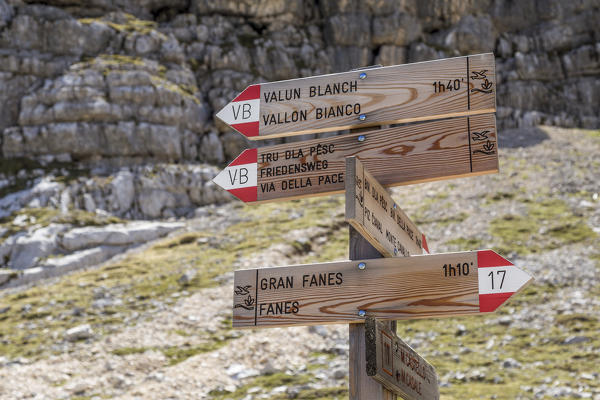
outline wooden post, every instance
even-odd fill
[[[365,324],[349,324],[349,400],[396,400],[397,396],[386,389],[378,382],[367,375],[366,368],[365,335]],[[383,258],[381,254],[351,226],[349,228],[349,260]],[[396,321],[388,322],[391,328],[395,333],[396,327]]]
[[[383,387],[380,383],[367,375],[366,367],[365,324],[362,323],[358,324],[349,324],[349,400],[396,400],[397,396]],[[364,238],[353,226],[349,225],[349,260],[384,258],[383,255]],[[350,131],[352,133],[360,133],[368,130],[368,128],[357,128]],[[396,329],[396,321],[386,322],[395,333]]]

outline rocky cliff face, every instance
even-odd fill
[[[94,168],[97,173],[111,179],[122,173],[133,174],[136,181],[160,186],[154,177],[142,179],[139,164],[223,164],[249,145],[242,137],[213,119],[215,113],[249,83],[294,78],[338,71],[379,63],[388,65],[490,51],[497,55],[499,123],[503,128],[541,123],[568,126],[600,127],[600,78],[600,3],[596,0],[540,0],[506,1],[418,0],[317,1],[301,0],[219,1],[197,0],[86,0],[0,0],[0,154],[5,163],[20,159],[33,159],[47,169],[52,162]],[[178,205],[227,200],[227,196],[194,194],[184,187],[186,199],[179,202],[166,199],[151,207],[139,203],[129,209],[105,207],[111,212],[156,217]],[[0,170],[0,187],[15,187],[16,177]],[[84,208],[86,202],[81,194],[72,204]],[[201,191],[211,176],[195,181]],[[191,176],[190,168],[182,166],[177,174]],[[82,186],[70,186],[69,190],[76,194]],[[29,169],[20,174],[28,178]]]

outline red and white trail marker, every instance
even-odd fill
[[[411,122],[496,112],[495,96],[496,90],[495,65],[493,53],[476,55],[377,68],[250,85],[216,114],[218,118],[251,140],[255,140],[397,123]]]
[[[385,187],[437,180],[494,173],[498,171],[498,160],[495,117],[491,114],[462,117],[331,137],[250,149],[244,151],[214,179],[215,183],[245,202],[264,202],[338,193],[345,191],[346,157],[357,156],[378,182]],[[486,140],[477,140],[482,134]]]
[[[251,85],[241,93],[225,107],[216,114],[217,117],[248,138],[252,138],[259,135],[260,96],[260,85]]]
[[[395,320],[479,314],[494,311],[509,298],[533,280],[530,275],[491,250],[465,252],[312,264],[236,271],[234,275],[233,327],[239,327],[304,325],[364,322],[366,312],[379,319]]]
[[[491,250],[477,251],[478,265],[479,297],[479,304],[480,312],[493,312],[509,298],[515,293],[528,284],[533,278],[524,271],[515,266],[509,261]]]

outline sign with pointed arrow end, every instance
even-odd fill
[[[354,128],[482,114],[495,112],[496,77],[494,54],[482,54],[394,66],[370,68],[347,72],[250,85],[216,114],[217,118],[251,140],[342,130]]]
[[[532,276],[491,250],[476,251],[393,258],[347,261],[235,271],[234,286],[233,328],[241,328],[344,323],[363,323],[367,312],[379,319],[395,320],[468,315],[493,312],[512,296],[532,281]]]

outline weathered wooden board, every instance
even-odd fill
[[[439,393],[438,378],[434,367],[403,341],[390,329],[382,322],[368,315],[365,322],[366,364],[367,374],[382,384],[389,390],[399,395],[405,400],[439,400]]]
[[[429,122],[321,139],[270,146],[246,150],[214,178],[214,182],[245,202],[261,202],[337,193],[344,191],[345,173],[345,157],[357,156],[375,178],[385,187],[452,178],[494,173],[498,171],[497,139],[495,117],[492,113],[471,117],[462,117],[445,120]]]
[[[382,254],[387,257],[407,256],[421,254],[425,251],[429,253],[425,236],[397,205],[385,188],[381,185],[376,180],[356,157],[346,157],[345,202],[346,208],[345,219]]]
[[[495,112],[496,77],[494,55],[488,53],[476,55],[385,67],[374,68],[320,76],[251,85],[217,113],[217,117],[250,139],[260,139],[398,123],[410,122]]]
[[[379,319],[409,319],[474,314],[493,311],[533,278],[491,250],[477,251],[355,261],[349,261],[236,271],[234,277],[233,327],[267,327],[337,323],[365,322],[359,311],[370,312]],[[359,268],[361,261],[366,268]]]

